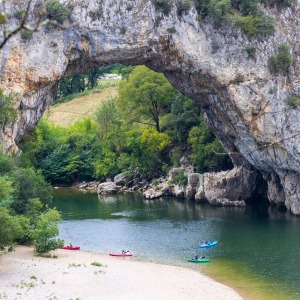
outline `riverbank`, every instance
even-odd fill
[[[132,258],[117,258],[106,255],[77,251],[57,250],[58,259],[35,257],[31,247],[19,246],[14,253],[0,256],[0,299],[57,299],[75,299],[86,300],[107,299],[111,300],[118,299],[173,299],[242,299],[235,291],[193,270],[181,267],[155,264],[137,261]]]

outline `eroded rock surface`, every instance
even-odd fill
[[[237,167],[253,166],[253,182],[257,182],[257,171],[261,172],[268,185],[268,195],[271,202],[288,208],[295,214],[300,214],[300,109],[291,107],[286,100],[291,95],[300,96],[299,65],[299,36],[300,0],[295,0],[295,6],[278,11],[276,7],[267,11],[277,19],[276,29],[273,35],[264,39],[253,39],[249,41],[239,28],[227,24],[216,28],[212,24],[198,21],[195,7],[191,8],[188,13],[178,17],[174,3],[169,16],[165,15],[148,0],[114,1],[79,0],[73,2],[72,16],[65,23],[68,29],[42,30],[34,34],[33,39],[25,41],[17,34],[0,53],[0,84],[5,90],[18,93],[19,118],[15,124],[5,129],[4,138],[8,148],[12,149],[16,146],[14,140],[30,127],[35,126],[51,101],[57,82],[66,72],[70,74],[97,66],[119,62],[125,64],[144,64],[155,70],[163,72],[174,86],[192,99],[197,106],[201,107],[210,128],[221,141],[228,151]],[[279,45],[285,43],[289,44],[295,61],[287,75],[279,74],[275,76],[271,75],[268,69],[268,58],[276,53]],[[15,11],[22,9],[22,2],[6,1],[7,9],[10,13],[12,22],[18,22],[12,17]],[[255,59],[250,59],[245,49],[247,45],[252,45],[256,51]],[[243,75],[245,80],[239,84],[232,83],[238,74]],[[250,183],[239,179],[240,184]],[[101,8],[102,14],[95,14]],[[72,1],[61,1],[67,4]],[[32,1],[34,5],[39,1]],[[33,12],[30,17],[34,19]]]

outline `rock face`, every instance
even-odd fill
[[[0,85],[7,91],[12,91],[19,94],[19,117],[16,123],[5,129],[3,137],[9,149],[15,148],[15,139],[37,123],[52,99],[57,82],[66,72],[70,74],[88,69],[92,67],[119,62],[125,64],[144,64],[155,70],[163,72],[172,84],[183,93],[192,98],[195,104],[201,108],[210,128],[225,146],[240,174],[246,174],[240,170],[251,170],[247,182],[242,179],[237,179],[240,184],[258,183],[257,176],[267,183],[269,200],[278,205],[287,207],[293,214],[300,214],[300,111],[287,103],[286,99],[290,96],[300,96],[299,65],[299,39],[300,25],[295,21],[300,19],[300,0],[296,0],[292,8],[286,8],[278,11],[276,7],[267,11],[277,19],[276,29],[273,35],[264,39],[253,38],[250,42],[238,27],[226,25],[216,28],[212,24],[198,21],[194,6],[185,14],[178,17],[174,3],[168,17],[149,0],[101,0],[73,1],[72,15],[65,23],[67,29],[41,30],[33,35],[31,40],[25,41],[17,34],[1,51],[0,56],[1,70]],[[276,53],[279,45],[284,43],[289,44],[295,61],[286,76],[282,74],[271,75],[268,69],[268,58]],[[21,9],[22,3],[15,1],[6,1],[7,9],[11,16],[11,22],[18,22],[13,16],[14,12]],[[250,59],[244,48],[248,45],[255,47],[256,52],[255,59]],[[243,75],[245,80],[238,84],[233,82],[237,75]],[[34,16],[33,12],[30,17],[33,22]],[[34,5],[40,1],[32,1]],[[62,1],[67,4],[72,1]]]

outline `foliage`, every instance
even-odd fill
[[[299,107],[300,103],[300,98],[295,96],[291,96],[287,98],[286,101],[288,104],[294,108],[295,108]]]
[[[31,235],[35,243],[36,252],[41,253],[47,253],[52,250],[55,250],[58,246],[62,246],[63,242],[55,237],[59,234],[57,223],[60,219],[60,215],[58,211],[54,209],[48,209],[39,215],[35,225],[31,232]]]
[[[25,16],[25,10],[16,10],[18,11],[14,12],[13,17],[14,17],[20,20]]]
[[[163,13],[166,15],[168,15],[171,9],[171,7],[170,0],[152,0],[152,1],[156,6],[157,7],[161,9],[162,9]]]
[[[162,126],[163,131],[167,133],[171,137],[173,144],[180,145],[181,149],[186,149],[187,145],[187,139],[190,128],[194,126],[199,125],[199,115],[200,113],[197,108],[192,101],[192,100],[184,96],[180,93],[178,93],[173,100],[171,106],[171,112],[163,119]]]
[[[33,36],[33,32],[30,30],[25,29],[21,31],[21,38],[25,41],[31,40]]]
[[[131,72],[133,68],[132,66],[124,66],[120,64],[112,64],[114,65],[103,66],[94,68],[86,74],[76,74],[71,76],[67,76],[63,78],[59,81],[58,87],[57,94],[53,103],[54,104],[63,102],[67,102],[77,97],[86,95],[94,92],[98,92],[100,89],[111,86],[115,86],[119,84],[119,82],[115,80],[111,81],[99,82],[99,78],[107,73],[118,74],[122,75],[123,79],[127,78]]]
[[[126,81],[121,82],[119,90],[118,108],[122,115],[122,117],[130,123],[137,123],[155,126],[156,130],[160,132],[160,117],[169,105],[175,95],[175,91],[163,74],[155,72],[143,66],[137,66]]]
[[[18,168],[14,173],[14,178],[13,176],[14,183],[13,188],[14,186],[14,199],[11,206],[16,212],[21,213],[26,213],[28,210],[28,201],[33,198],[38,198],[45,204],[50,204],[52,200],[52,188],[50,184],[45,181],[43,176],[40,171],[36,171],[32,168]]]
[[[238,15],[236,19],[236,23],[244,32],[247,36],[251,38],[255,35],[263,36],[263,37],[271,34],[274,32],[275,22],[275,20],[270,16],[266,14],[263,14],[259,16],[253,16],[251,13],[246,16]]]
[[[277,55],[271,56],[268,61],[269,67],[270,72],[273,74],[277,73],[281,71],[285,73],[287,73],[289,69],[289,68],[292,64],[292,56],[290,53],[290,48],[287,44],[283,44],[279,46]]]
[[[191,7],[190,0],[179,0],[176,5],[177,9],[177,12],[178,16],[181,16],[189,11]]]
[[[120,34],[124,35],[126,33],[127,29],[127,27],[126,26],[122,26],[121,28],[120,26]]]
[[[0,87],[0,126],[4,126],[15,121],[17,115],[16,111],[13,106],[16,100],[15,101],[15,97],[13,94],[5,95],[2,89]]]
[[[4,250],[5,247],[8,247],[8,251],[12,251],[13,249],[13,245],[16,239],[22,235],[22,228],[20,224],[19,219],[17,216],[12,216],[6,208],[0,207],[0,250]]]
[[[231,167],[231,162],[229,158],[224,149],[218,140],[217,141],[211,132],[210,132],[205,123],[203,117],[201,117],[201,122],[199,126],[195,126],[190,130],[189,134],[188,141],[192,148],[192,152],[189,157],[194,166],[196,166],[197,171],[202,173],[203,172],[211,170],[217,170],[226,169]]]
[[[116,103],[117,103],[115,98],[110,98],[102,103],[100,108],[96,111],[95,115],[95,119],[99,127],[99,135],[101,139],[102,141],[108,133],[112,133],[118,131],[121,125],[120,114],[118,110],[117,111]]]
[[[246,53],[247,51],[248,57],[248,58],[253,59],[255,59],[255,55],[256,49],[253,45],[249,44],[245,49]]]
[[[245,81],[245,79],[244,75],[243,75],[239,73],[238,73],[234,79],[229,82],[235,84],[237,84],[238,85],[243,82]]]
[[[174,26],[173,27],[167,28],[167,32],[170,34],[172,34],[176,33],[176,30]]]
[[[103,9],[101,5],[100,7],[97,7],[99,8],[91,11],[89,11],[89,16],[91,17],[92,21],[94,21],[98,19],[98,20],[102,18],[103,16]]]
[[[174,176],[174,180],[175,184],[179,185],[180,186],[186,186],[188,183],[188,179],[186,175],[185,175],[183,171],[179,172],[178,174]]]
[[[211,0],[210,3],[208,10],[208,14],[210,18],[214,21],[225,21],[225,22],[229,21],[229,18],[231,9],[231,5],[230,0]]]
[[[1,176],[0,179],[0,207],[7,207],[12,201],[12,195],[14,191],[13,187],[12,186],[12,181],[6,176]]]
[[[57,0],[48,0],[46,3],[46,8],[48,15],[49,19],[51,19],[56,21],[59,23],[63,23],[63,21],[69,17],[71,12],[70,11],[66,6],[62,4]]]

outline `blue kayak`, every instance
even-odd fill
[[[219,243],[217,241],[213,241],[211,242],[203,243],[201,244],[199,243],[200,248],[209,248],[217,245]]]

